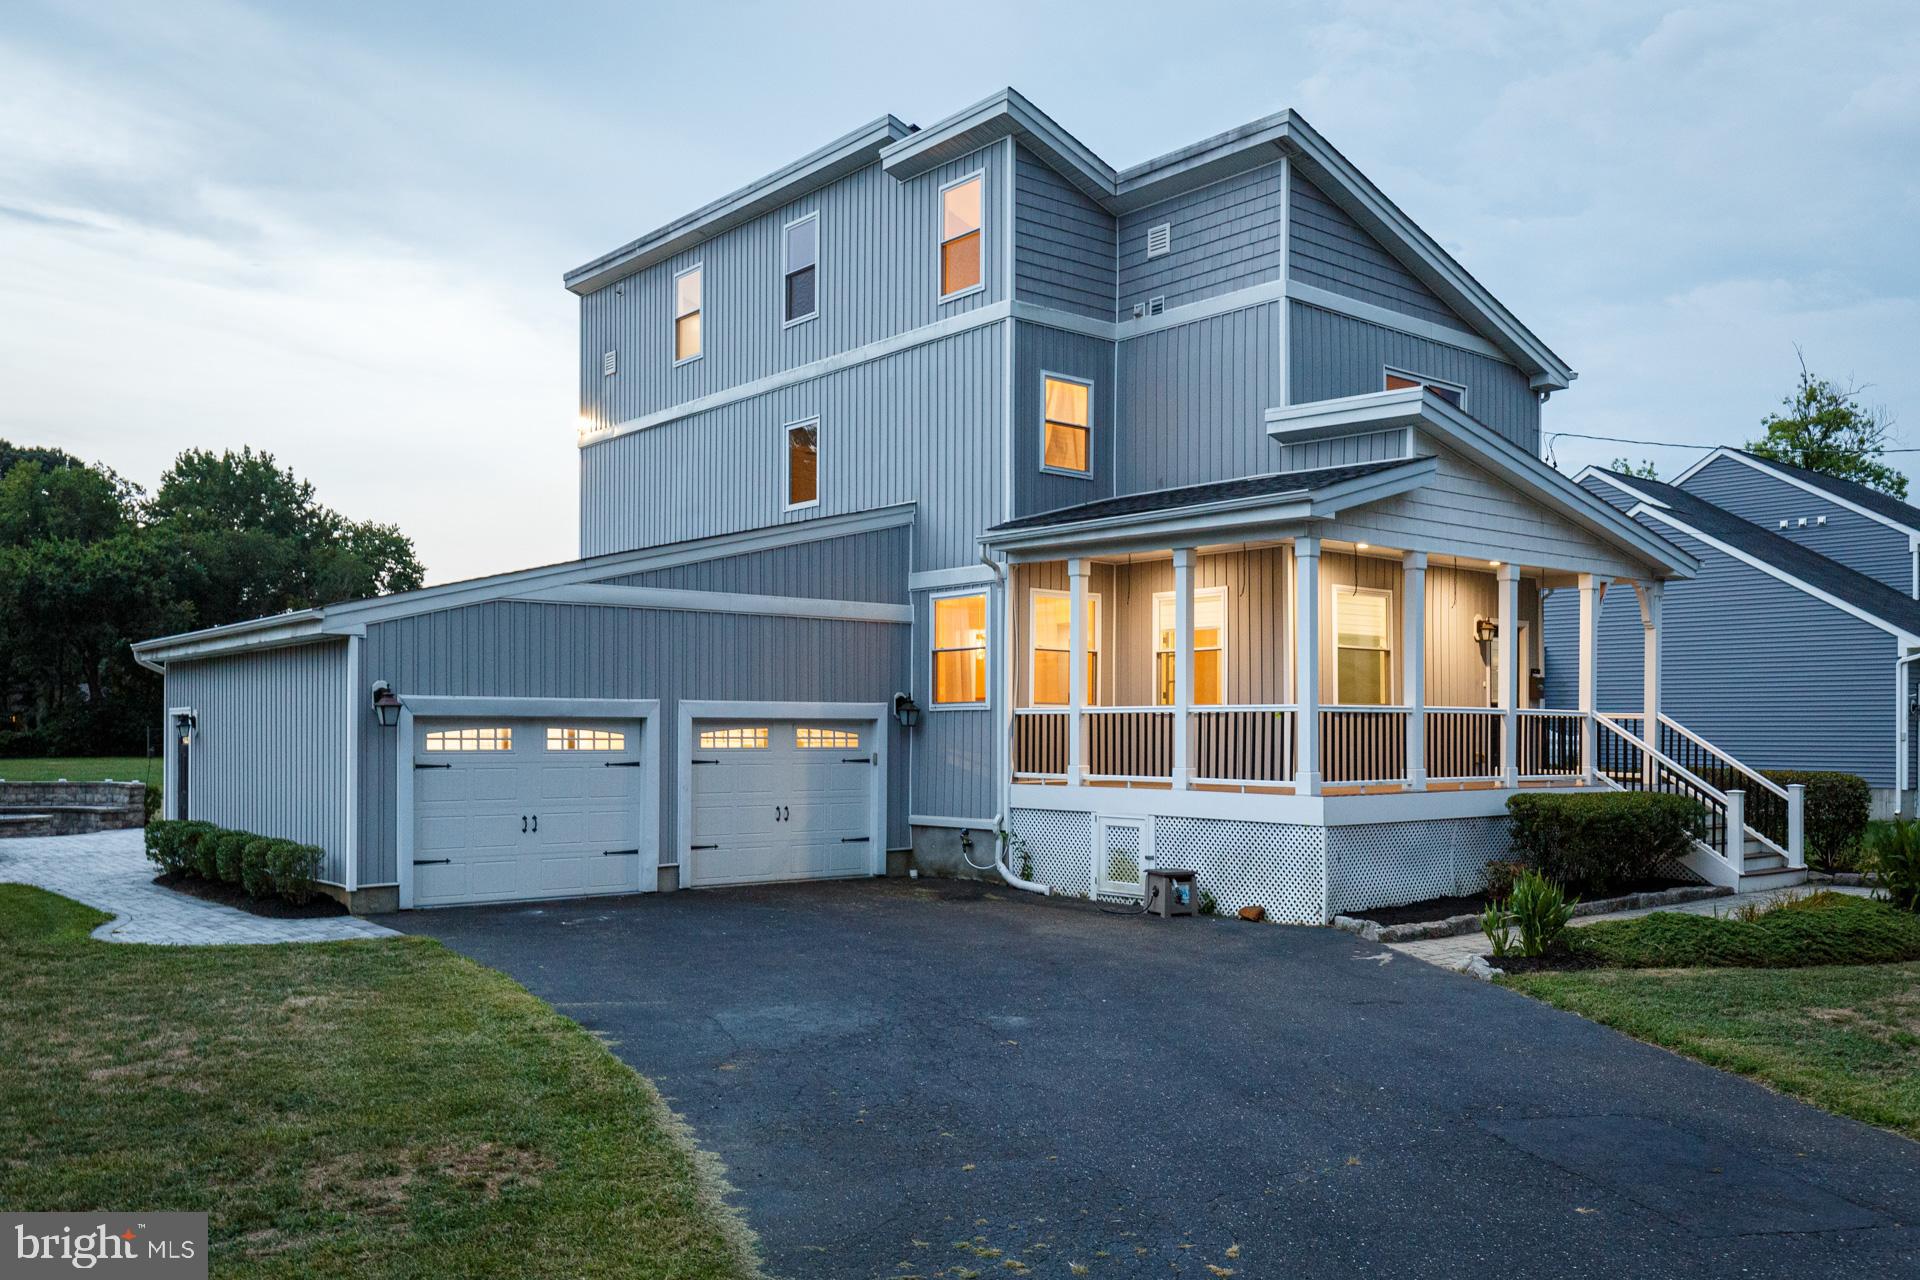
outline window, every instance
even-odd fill
[[[818,422],[793,424],[787,428],[787,507],[791,509],[814,505],[818,500]]]
[[[818,215],[810,215],[784,227],[784,319],[789,324],[813,318],[817,313]]]
[[[626,738],[624,733],[615,731],[549,726],[546,731],[546,748],[550,751],[602,751],[617,752],[626,750]]]
[[[1226,592],[1224,588],[1207,588],[1194,591],[1194,689],[1192,701],[1193,705],[1220,705],[1224,703],[1223,659]],[[1171,591],[1154,595],[1154,628],[1156,705],[1173,705],[1176,650],[1175,599]]]
[[[1090,433],[1091,385],[1085,382],[1045,374],[1043,381],[1043,467],[1085,475],[1090,472]]]
[[[511,751],[511,730],[507,727],[476,727],[472,728],[430,731],[426,734],[425,751],[432,752]]]
[[[983,176],[975,175],[945,187],[941,193],[940,292],[942,297],[949,297],[980,287],[983,281],[982,256]]]
[[[1420,375],[1406,373],[1388,368],[1384,376],[1384,388],[1389,391],[1424,386],[1457,407],[1463,407],[1465,388],[1456,384],[1437,381]]]
[[[821,728],[806,726],[795,726],[795,746],[801,749],[858,749],[861,744],[860,735],[854,731]]]
[[[699,748],[709,750],[742,749],[766,749],[769,744],[769,729],[764,726],[743,726],[701,731],[698,736]]]
[[[1034,590],[1031,596],[1030,702],[1034,705],[1068,705],[1069,694],[1071,593],[1052,590]],[[1086,597],[1087,613],[1085,627],[1088,655],[1085,705],[1099,705],[1100,596],[1091,594]]]
[[[674,361],[678,363],[698,358],[702,353],[702,322],[703,266],[696,266],[674,276]]]
[[[1391,703],[1391,637],[1392,593],[1381,589],[1336,586],[1332,588],[1333,625],[1336,651],[1334,701],[1342,705],[1382,706]]]
[[[936,597],[932,600],[933,622],[932,686],[935,705],[984,705],[987,700],[987,596],[982,594]]]

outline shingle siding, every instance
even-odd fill
[[[1119,224],[1119,315],[1130,316],[1133,307],[1161,295],[1168,309],[1280,279],[1285,227],[1282,166],[1277,163],[1123,215]],[[1169,252],[1148,258],[1148,229],[1161,223],[1170,223]]]
[[[1738,460],[1723,456],[1712,461],[1688,478],[1682,489],[1883,583],[1904,594],[1912,594],[1913,576],[1908,534]]]
[[[1115,319],[1116,293],[1115,219],[1022,146],[1016,151],[1016,297],[1068,312],[1106,320]]]

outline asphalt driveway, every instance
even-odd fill
[[[627,899],[404,914],[385,923],[435,938],[510,974],[595,1033],[659,1086],[702,1144],[722,1157],[774,1275],[789,1277],[1084,1275],[1303,1276],[1915,1276],[1920,1263],[1920,1145],[1822,1112],[1508,992],[1403,958],[1334,931],[1186,919],[1162,922],[953,883],[891,881],[680,893]]]

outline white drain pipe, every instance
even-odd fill
[[[993,866],[1010,887],[1048,897],[1051,893],[1050,886],[1023,878],[1008,865],[1012,840],[998,840],[998,832],[1010,831],[1011,789],[1012,679],[997,680],[1002,695],[996,700],[999,735],[1003,748],[998,788],[1003,802],[995,819],[996,849]],[[1008,598],[1008,580],[1006,568],[984,551],[979,558],[998,581],[1002,623],[1000,641],[990,647],[1008,673],[1012,671],[1009,650],[1012,627],[1007,625],[1008,611],[1012,606]]]

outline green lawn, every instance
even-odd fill
[[[1592,970],[1511,976],[1500,979],[1504,985],[1717,1067],[1743,1074],[1831,1111],[1920,1138],[1920,963],[1774,969]]]
[[[640,1276],[696,1280],[753,1275],[747,1232],[719,1203],[709,1163],[693,1154],[653,1089],[588,1034],[506,978],[420,938],[315,945],[176,949],[95,942],[86,934],[106,916],[38,889],[0,884],[0,1179],[0,1204],[14,1210],[175,1209],[210,1213],[213,1274],[225,1276]]]
[[[142,757],[22,758],[0,759],[0,781],[49,781],[63,779],[76,782],[105,780],[146,782],[154,788],[161,784],[163,769],[158,756],[151,762]]]

